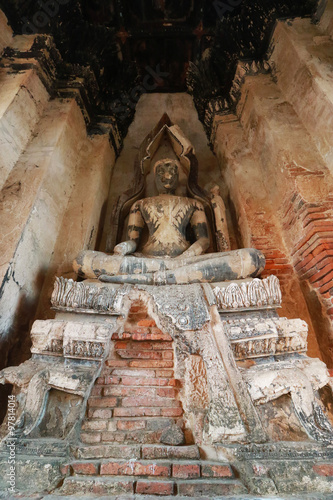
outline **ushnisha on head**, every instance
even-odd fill
[[[159,194],[174,194],[176,190],[178,184],[179,176],[179,164],[177,160],[167,158],[157,161],[154,166],[155,182]]]

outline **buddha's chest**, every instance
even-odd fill
[[[193,214],[194,208],[192,204],[186,198],[182,198],[173,196],[171,197],[158,197],[145,200],[142,206],[142,215],[148,227],[156,229],[162,226],[167,227],[172,227],[181,231],[185,230]]]

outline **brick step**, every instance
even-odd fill
[[[147,341],[164,342],[172,342],[172,338],[168,333],[163,333],[160,329],[155,326],[141,326],[137,324],[126,324],[124,327],[124,331],[122,334],[118,333],[114,333],[112,336],[112,340],[116,341],[120,341],[129,340],[137,342]]]
[[[102,443],[97,445],[91,445],[79,446],[75,451],[75,457],[80,460],[87,459],[109,458],[130,460],[131,459],[156,460],[160,459],[193,460],[200,460],[200,453],[197,445],[177,446],[169,446],[160,444],[156,445],[125,445],[113,444],[111,445]]]
[[[124,377],[125,376],[134,377],[163,378],[174,378],[174,373],[173,369],[158,369],[148,368],[142,369],[131,367],[124,366],[120,367],[105,369],[103,371],[105,374],[107,371],[107,375]]]
[[[73,461],[63,467],[69,467],[71,475],[93,475],[132,476],[151,476],[172,477],[176,479],[222,478],[234,478],[233,472],[229,463],[202,461],[182,461],[160,460],[140,460],[136,459],[124,460],[99,460]]]
[[[133,341],[129,339],[120,340],[115,342],[114,346],[115,350],[133,350],[134,352],[141,351],[160,351],[169,350],[173,351],[173,346],[172,342],[168,341],[158,341],[160,342],[152,341]]]
[[[94,443],[98,442],[111,443],[122,443],[131,444],[138,443],[142,444],[146,443],[148,444],[159,443],[163,430],[154,431],[142,430],[129,430],[125,431],[121,431],[81,432],[81,441],[84,443]]]
[[[164,359],[169,360],[173,360],[173,351],[167,350],[155,350],[129,349],[125,348],[123,349],[116,349],[115,351],[119,357],[127,359],[131,359],[136,360],[134,359],[155,360],[162,360]]]
[[[181,387],[181,381],[177,379],[164,377],[166,378],[146,376],[142,377],[134,376],[129,376],[120,372],[118,375],[111,375],[103,377],[99,377],[97,380],[97,385],[106,386],[114,385],[128,387],[126,386],[137,387],[147,386],[158,387],[163,387],[168,386],[177,387]]]
[[[88,408],[96,408],[100,407],[107,408],[135,408],[139,407],[146,408],[177,408],[182,406],[180,401],[170,397],[157,396],[136,396],[131,396],[120,397],[114,396],[93,396],[88,399]]]
[[[108,359],[105,364],[109,367],[118,367],[116,368],[124,367],[128,368],[132,367],[137,368],[168,369],[173,369],[173,360],[171,359],[153,360],[155,359]]]
[[[179,390],[178,388],[170,387],[163,387],[143,386],[145,387],[135,386],[114,385],[110,386],[95,386],[91,394],[94,396],[107,396],[125,397],[132,396],[142,396],[156,398],[156,397],[167,398],[173,398],[177,397]]]
[[[56,492],[63,495],[82,495],[86,494],[105,495],[109,494],[114,495],[126,493],[129,494],[167,496],[176,496],[178,495],[192,498],[197,497],[211,497],[215,498],[220,496],[236,494],[247,493],[247,491],[243,484],[238,480],[232,479],[198,479],[190,481],[182,480],[168,480],[117,476],[109,477],[101,476],[97,477],[87,476],[73,476],[65,478],[62,488]]]
[[[106,430],[113,431],[118,430],[120,431],[145,429],[149,431],[157,431],[165,428],[175,423],[183,429],[183,419],[179,418],[171,418],[163,417],[157,418],[147,417],[143,417],[138,420],[135,418],[125,419],[127,418],[113,419],[91,418],[83,422],[82,430]]]
[[[166,406],[164,407],[146,407],[132,407],[114,408],[114,417],[145,417],[143,416],[150,417],[181,417],[183,414],[183,410],[181,406],[175,407]]]

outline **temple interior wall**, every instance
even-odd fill
[[[29,330],[35,317],[53,317],[49,301],[55,275],[73,276],[71,262],[81,248],[95,248],[96,242],[101,236],[101,214],[105,213],[105,208],[115,154],[107,134],[94,136],[88,135],[85,121],[82,111],[74,98],[51,98],[51,89],[37,62],[33,62],[29,68],[13,70],[9,61],[4,58],[4,64],[0,71],[1,90],[0,103],[0,129],[1,243],[1,344],[3,349],[2,364],[16,364],[29,357]],[[14,50],[28,50],[33,45],[35,36],[25,35],[13,37],[5,18],[2,14],[0,45],[2,50],[9,46]]]
[[[113,207],[118,196],[131,186],[133,179],[133,165],[141,142],[165,112],[182,130],[194,146],[199,163],[199,185],[207,189],[218,183],[227,208],[232,248],[253,246],[265,252],[267,263],[265,275],[274,274],[280,279],[283,293],[282,316],[303,318],[309,325],[309,356],[320,356],[332,366],[333,274],[332,121],[332,6],[330,2],[318,26],[305,19],[278,23],[272,38],[269,60],[272,72],[246,76],[241,86],[238,104],[232,113],[215,113],[211,135],[212,151],[190,94],[143,94],[138,102],[135,115],[118,158],[107,133],[97,135],[87,134],[87,116],[76,98],[53,96],[50,74],[46,77],[37,60],[24,69],[13,70],[12,62],[5,54],[0,72],[0,141],[2,145],[0,153],[1,219],[1,341],[8,351],[16,344],[9,361],[3,356],[4,363],[16,364],[28,355],[28,330],[34,318],[54,317],[49,305],[54,276],[73,277],[71,262],[80,249],[104,249]],[[26,51],[34,44],[34,35],[13,36],[5,18],[1,15],[0,50],[10,47],[15,51]],[[154,191],[151,176],[147,176],[146,193],[150,196]],[[161,156],[163,147],[155,156]]]
[[[309,355],[318,356],[318,347],[325,362],[332,366],[332,284],[333,272],[332,231],[333,227],[332,178],[332,106],[333,93],[331,79],[332,50],[330,4],[320,24],[315,26],[308,20],[299,20],[278,23],[272,39],[269,62],[272,69],[271,73],[246,76],[240,90],[240,96],[235,114],[215,115],[213,131],[214,150],[218,158],[224,180],[229,189],[229,196],[234,205],[242,240],[243,246],[253,246],[263,251],[267,260],[265,274],[275,274],[280,279],[284,301],[281,313],[287,316],[298,314],[310,324]]]

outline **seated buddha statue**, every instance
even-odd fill
[[[102,281],[114,283],[124,283],[154,285],[204,283],[234,280],[258,276],[265,267],[265,258],[261,252],[252,248],[224,252],[204,254],[210,244],[208,225],[203,205],[198,200],[175,195],[179,177],[179,163],[171,159],[164,159],[155,163],[154,168],[155,182],[159,195],[142,199],[133,204],[130,211],[127,233],[127,240],[116,245],[112,254],[95,251],[83,251],[78,255],[73,264],[74,270],[82,276],[88,278],[97,278]],[[148,227],[149,237],[141,252],[137,252],[144,227]],[[195,241],[191,244],[186,237],[190,225]]]

